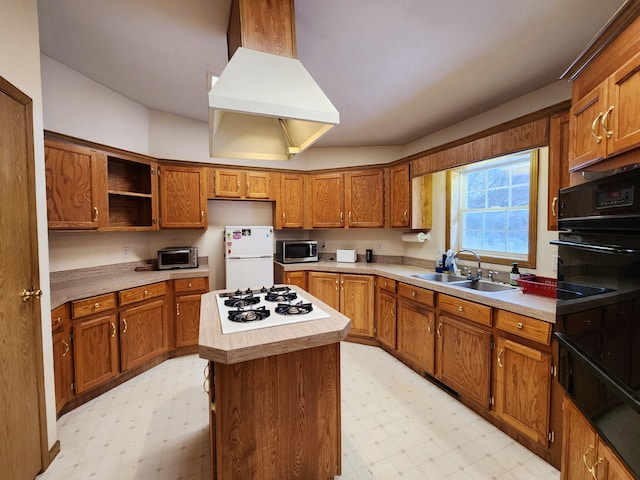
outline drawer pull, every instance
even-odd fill
[[[144,295],[145,297],[148,296],[148,291],[146,290],[144,290]]]
[[[412,297],[415,298],[417,294],[417,293],[416,291],[412,291],[411,294]]]
[[[188,284],[188,288],[192,288],[192,284],[190,281]]]
[[[463,312],[463,307],[461,304],[458,308],[459,312]]]
[[[57,317],[55,321],[57,323],[55,324],[60,324],[62,320],[61,317]]]
[[[519,329],[523,329],[523,324],[522,322],[518,322],[517,327]]]
[[[100,307],[99,301],[98,303],[97,301],[94,305],[95,310],[96,309]]]

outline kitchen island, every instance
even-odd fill
[[[351,320],[297,287],[291,287],[327,314],[327,318],[224,334],[217,299],[220,290],[202,296],[199,344],[199,356],[209,361],[205,383],[208,387],[210,407],[210,427],[212,478],[241,480],[248,479],[272,480],[289,479],[330,479],[341,474],[340,358],[340,341],[346,338]]]

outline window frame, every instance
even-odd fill
[[[529,152],[531,154],[530,173],[529,214],[528,251],[525,260],[520,256],[503,256],[480,254],[482,261],[490,264],[507,265],[517,262],[520,267],[535,269],[537,260],[538,201],[540,148],[533,148],[481,160],[483,162],[518,155]],[[454,172],[473,166],[477,161],[457,168],[447,170],[446,183],[446,244],[457,251],[461,248],[458,236],[458,225],[461,221],[459,199],[454,197]],[[455,207],[458,213],[457,221],[452,223],[452,202],[458,203]],[[463,260],[475,261],[474,256],[462,253],[457,257]]]

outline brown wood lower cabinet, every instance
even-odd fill
[[[629,472],[612,451],[599,437],[588,421],[568,397],[564,397],[563,406],[564,411],[563,420],[563,434],[561,480],[632,480],[636,478]]]
[[[396,350],[397,346],[396,287],[396,281],[380,277],[376,279],[376,339],[384,346],[392,350]]]
[[[212,478],[220,480],[232,479],[237,480],[253,479],[268,480],[329,480],[341,474],[340,343],[326,345],[229,365],[210,361],[210,417]]]
[[[174,280],[174,289],[170,289],[171,283],[163,281],[129,289],[70,302],[52,310],[52,331],[56,409],[58,414],[68,411],[153,366],[170,356],[196,352],[198,342],[201,293],[208,291],[208,277],[197,277]],[[175,338],[172,329],[175,324]]]
[[[85,392],[102,384],[115,377],[119,374],[118,327],[118,320],[114,310],[107,313],[93,315],[85,320],[74,321],[72,328],[75,383],[75,395]]]
[[[200,314],[201,294],[206,293],[209,285],[208,278],[204,277],[189,279],[179,279],[174,281],[175,302],[175,331],[176,347],[190,347],[197,346],[199,334]]]
[[[434,309],[435,295],[432,291],[400,283],[398,287],[397,343],[397,353],[420,371],[434,376],[435,370],[435,314]]]
[[[372,340],[375,332],[374,309],[374,275],[328,273],[324,272],[308,272],[308,285],[310,293],[333,308],[339,311],[351,319],[351,327],[349,333],[349,338],[356,339]]]
[[[158,299],[128,308],[120,312],[120,350],[121,366],[123,372],[130,370],[167,351],[168,347],[167,318],[164,299]]]

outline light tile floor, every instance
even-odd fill
[[[342,342],[342,426],[343,472],[339,480],[433,480],[444,479],[467,480],[559,480],[559,472],[448,395],[379,348]],[[104,480],[118,479],[197,480],[210,478],[207,399],[203,389],[203,369],[206,362],[194,355],[169,360],[63,416],[58,420],[58,437],[61,443],[61,451],[50,467],[38,480]]]

